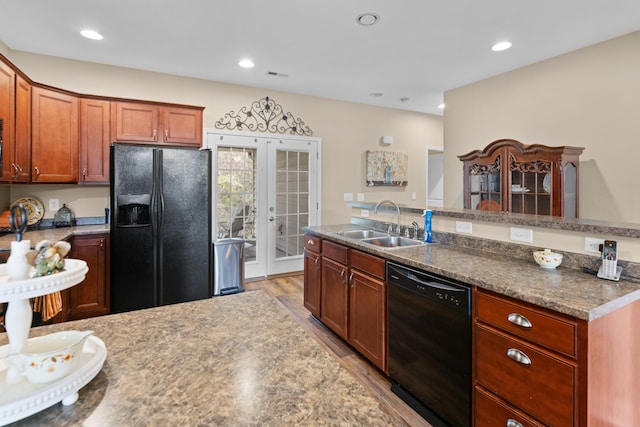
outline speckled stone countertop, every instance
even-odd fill
[[[23,234],[23,240],[30,240],[32,245],[33,246],[42,240],[46,239],[55,242],[75,235],[92,234],[109,234],[110,228],[109,224],[101,224],[99,225],[85,225],[70,227],[44,229],[40,230],[28,231]],[[11,242],[16,240],[14,233],[11,233],[0,236],[0,251],[10,250]]]
[[[378,402],[280,307],[276,300],[258,290],[203,300],[35,328],[31,329],[31,338],[61,330],[92,330],[106,345],[107,357],[101,372],[88,384],[79,391],[79,400],[71,406],[56,404],[15,424],[21,426],[315,426],[392,426],[391,417],[380,408]],[[0,345],[6,344],[6,334],[0,334]]]
[[[388,249],[381,249],[354,239],[342,237],[336,231],[361,228],[351,224],[342,225],[309,227],[305,231],[333,241],[359,249],[417,269],[438,274],[507,296],[588,321],[594,320],[640,298],[640,284],[622,280],[618,282],[603,280],[576,269],[561,266],[555,269],[543,269],[532,260],[527,260],[446,244],[423,245]]]

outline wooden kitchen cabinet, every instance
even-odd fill
[[[458,157],[463,163],[463,188],[465,209],[471,209],[578,218],[578,181],[579,157],[584,149],[580,147],[561,146],[527,145],[515,140],[502,139],[494,141],[481,150],[476,150]]]
[[[383,371],[387,370],[386,285],[385,259],[310,235],[305,235],[304,305],[327,326]]]
[[[640,417],[640,409],[637,404],[637,397],[640,393],[640,383],[636,374],[640,349],[640,339],[636,339],[637,321],[640,316],[640,301],[636,301],[588,322],[545,309],[488,291],[478,289],[476,296],[474,335],[475,426],[509,425],[508,420],[514,420],[525,426],[549,425],[558,426],[612,426],[635,425]]]
[[[30,182],[31,136],[31,85],[10,67],[0,60],[0,116],[3,120],[2,155],[0,182]]]
[[[304,254],[304,305],[315,317],[320,318],[321,314],[320,310],[321,304],[321,240],[315,236],[305,235]]]
[[[139,102],[141,103],[112,102],[112,136],[115,141],[124,142],[133,142],[155,144],[161,144],[182,145],[198,147],[202,146],[202,107],[175,107]]]
[[[321,311],[320,320],[342,338],[347,340],[348,305],[349,289],[348,278],[349,280],[348,255],[348,248],[344,246],[325,240],[322,244],[321,277]]]
[[[32,112],[31,181],[35,183],[76,183],[78,179],[78,97],[39,87],[32,87]]]
[[[78,183],[109,184],[109,167],[110,145],[111,141],[110,132],[111,102],[105,100],[81,98],[79,101],[80,113],[79,156],[79,162],[80,174]]]
[[[349,297],[349,308],[348,341],[351,345],[383,371],[387,372],[387,319],[385,271],[386,260],[354,249],[349,250],[350,261],[349,266],[351,270],[349,277],[350,290]]]
[[[109,314],[110,310],[109,256],[109,236],[105,234],[85,235],[72,237],[70,258],[84,260],[87,264],[89,269],[84,281],[68,289],[64,298],[64,320],[66,321],[98,316]]]

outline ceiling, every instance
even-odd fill
[[[625,34],[640,30],[640,0],[348,0],[232,0],[0,0],[0,38],[10,49],[179,75],[248,86],[440,115],[443,92],[511,70]],[[356,17],[366,11],[379,15],[379,22],[367,28],[356,23]],[[79,30],[92,28],[105,36],[101,42],[80,37]],[[504,39],[513,42],[513,48],[502,52],[491,52],[491,45]],[[255,68],[241,69],[237,63],[244,58],[253,59]]]

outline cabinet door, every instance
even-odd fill
[[[31,107],[32,91],[30,83],[21,77],[16,75],[15,108],[16,112],[15,117],[15,139],[13,159],[15,167],[16,173],[14,181],[28,183],[31,179],[31,148],[32,144],[31,139],[31,125],[32,119]]]
[[[0,150],[1,160],[0,166],[2,170],[0,177],[2,181],[8,182],[12,181],[15,173],[13,158],[14,154],[14,132],[13,128],[15,119],[15,109],[14,105],[15,97],[14,93],[15,75],[14,71],[9,67],[0,62],[0,119],[2,119],[2,134],[0,134],[1,142]]]
[[[360,273],[356,270],[352,270],[350,280],[348,342],[382,370],[386,371],[386,304],[385,283],[371,276]]]
[[[171,107],[162,107],[162,119],[163,130],[162,141],[166,143],[171,143],[191,145],[200,147],[202,143],[202,136],[203,132],[202,123],[202,109],[195,109]]]
[[[75,237],[72,242],[71,257],[75,259],[80,259],[87,262],[89,270],[84,280],[79,284],[70,288],[68,293],[67,304],[66,320],[72,320],[109,314],[108,250],[108,235],[88,236]]]
[[[344,339],[347,340],[347,327],[348,293],[349,289],[348,284],[348,269],[346,265],[337,262],[323,256],[321,261],[322,265],[321,273],[322,293],[320,309],[321,309],[321,321]]]
[[[76,97],[46,89],[34,87],[32,93],[32,182],[67,183],[76,183],[78,179],[78,101]]]
[[[320,317],[321,297],[321,259],[320,255],[311,251],[305,250],[304,253],[304,305],[315,317]]]
[[[79,154],[80,158],[80,176],[79,183],[109,183],[109,157],[110,135],[110,101],[86,99],[80,99],[80,150]]]
[[[160,109],[157,105],[141,103],[130,103],[116,102],[112,104],[112,136],[115,141],[131,141],[157,143],[160,123],[159,119]]]

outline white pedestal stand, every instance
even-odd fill
[[[32,384],[17,377],[7,366],[4,360],[8,355],[18,353],[23,349],[27,341],[32,317],[32,309],[29,299],[69,288],[83,281],[89,268],[85,261],[65,258],[65,270],[48,276],[9,281],[9,265],[0,263],[0,303],[8,302],[5,324],[10,345],[0,347],[0,425],[4,425],[29,416],[61,401],[65,406],[74,403],[78,397],[78,390],[96,376],[101,369],[106,357],[106,348],[99,338],[92,336],[87,339],[76,370],[60,380],[46,384]]]

